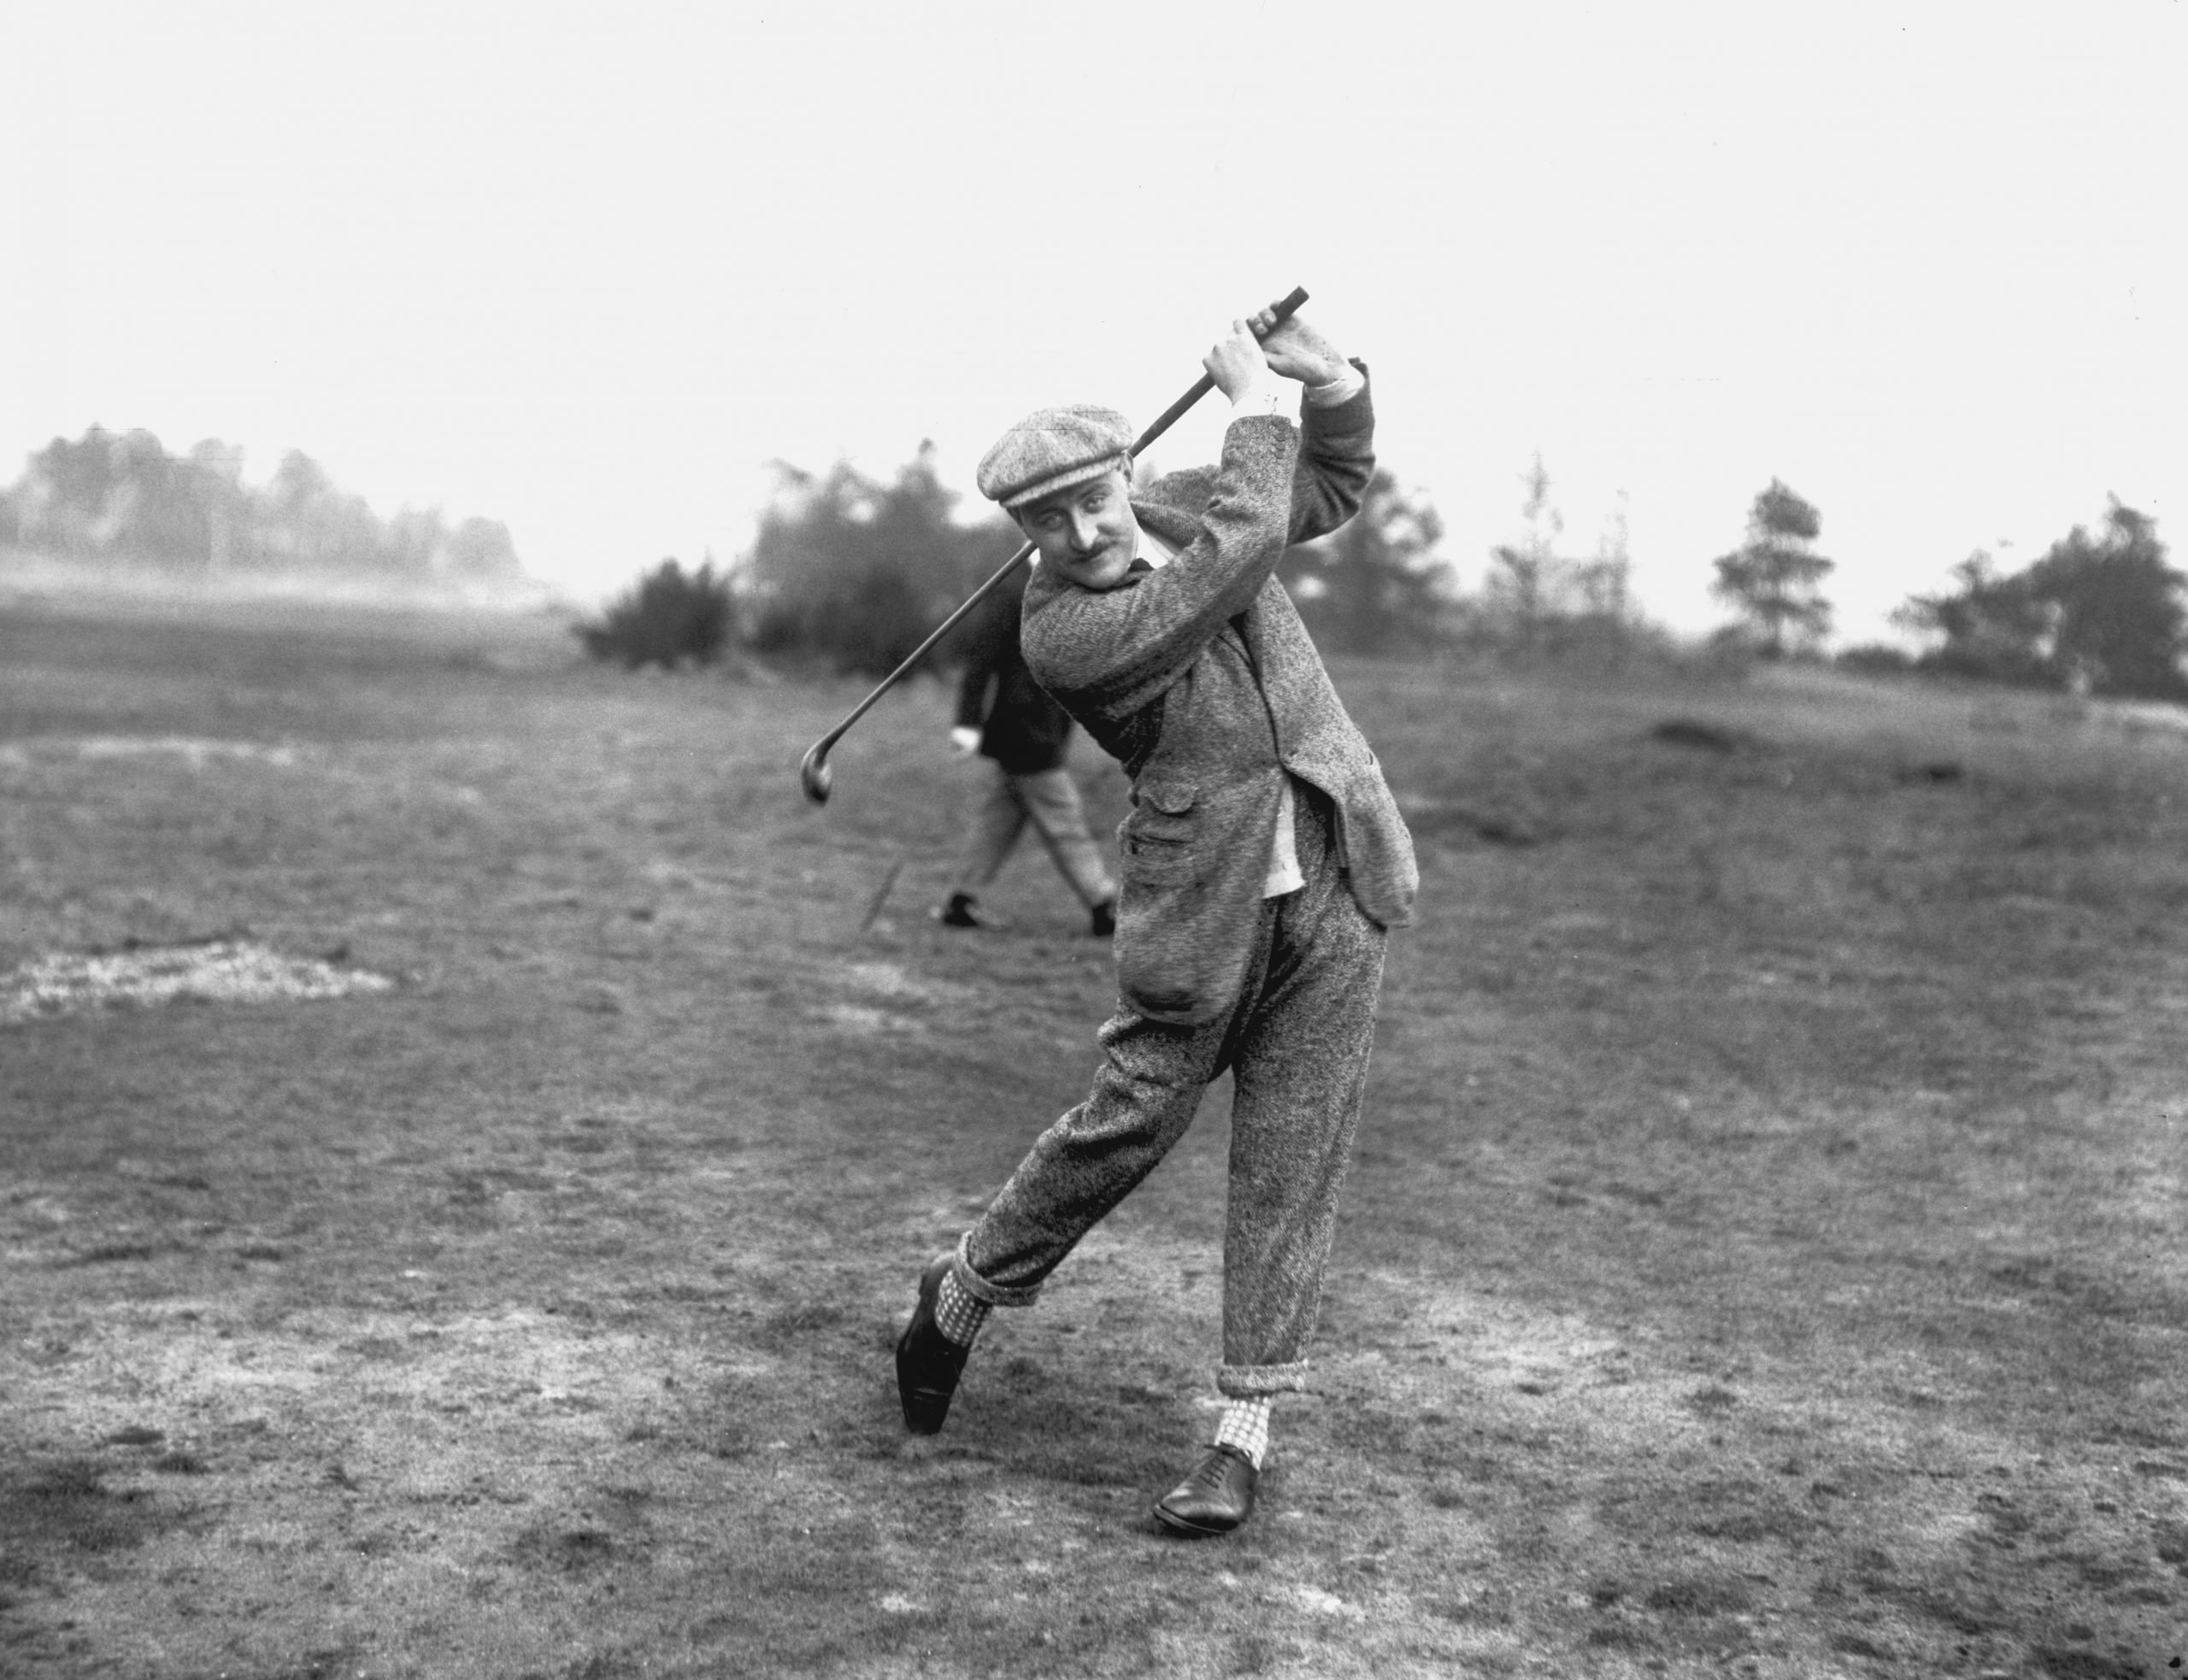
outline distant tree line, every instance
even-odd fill
[[[782,463],[751,548],[725,569],[666,561],[577,632],[591,653],[627,664],[708,662],[740,649],[780,661],[877,675],[900,663],[1022,540],[1014,523],[993,511],[968,518],[926,444],[887,479],[840,462],[823,474]],[[478,517],[451,526],[436,508],[380,517],[304,453],[291,451],[262,488],[242,482],[243,451],[209,438],[176,457],[150,432],[91,429],[75,441],[56,437],[0,496],[0,543],[192,577],[253,572],[386,581],[515,581],[522,572],[506,526]],[[1327,538],[1289,550],[1278,570],[1319,643],[1332,653],[1372,655],[1447,648],[1501,657],[1610,660],[1666,642],[1633,608],[1624,515],[1613,518],[1585,558],[1563,552],[1564,522],[1539,455],[1523,478],[1520,534],[1491,549],[1490,573],[1478,595],[1463,595],[1440,548],[1444,526],[1428,499],[1378,467],[1356,518]],[[1949,588],[1909,597],[1893,620],[1930,643],[1920,653],[1867,646],[1838,655],[1844,664],[2111,696],[2188,700],[2188,578],[2172,567],[2152,518],[2114,499],[2097,530],[2077,526],[2030,567],[2009,573],[1979,549],[1952,569]],[[1714,588],[1741,620],[1721,635],[1765,657],[1815,656],[1832,624],[1824,584],[1835,563],[1815,551],[1822,519],[1815,506],[1775,478],[1750,504],[1746,543],[1715,561]]]
[[[706,662],[738,646],[775,662],[879,676],[899,665],[979,584],[1001,567],[1025,539],[1013,520],[990,509],[967,518],[962,496],[940,479],[931,442],[889,479],[876,479],[843,461],[820,474],[778,461],[775,487],[750,549],[720,574],[666,560],[576,632],[595,657],[629,664]],[[1288,550],[1279,569],[1319,641],[1332,651],[1373,654],[1430,647],[1442,639],[1455,602],[1448,565],[1435,551],[1443,530],[1432,505],[1379,468],[1366,490],[1360,514],[1329,538]],[[952,664],[958,654],[949,637],[929,657],[938,669]],[[726,613],[732,634],[715,634]]]
[[[670,560],[578,632],[597,657],[630,663],[707,661],[739,648],[778,661],[877,676],[896,667],[1020,543],[1020,532],[998,513],[965,517],[959,496],[939,479],[931,443],[885,480],[841,462],[823,474],[777,463],[777,483],[751,548],[726,569],[688,573]],[[1550,475],[1538,455],[1523,477],[1520,533],[1494,548],[1482,589],[1464,594],[1440,550],[1444,526],[1429,500],[1379,467],[1353,520],[1328,537],[1287,551],[1278,571],[1320,645],[1332,653],[1368,655],[1449,649],[1485,657],[1615,665],[1633,655],[1677,654],[1670,637],[1643,620],[1633,602],[1625,514],[1609,520],[1589,555],[1570,553]],[[1911,599],[1896,618],[1937,643],[1920,655],[1872,646],[1839,655],[1850,667],[1969,677],[2109,695],[2187,698],[2188,608],[2151,519],[2114,502],[2100,532],[2077,528],[2025,572],[2003,576],[1980,552],[1955,570],[1953,589]],[[1715,640],[1746,658],[1819,658],[1833,616],[1825,590],[1836,562],[1817,552],[1820,510],[1776,478],[1752,499],[1743,545],[1714,561],[1713,589],[1738,615]],[[931,657],[946,667],[955,651],[946,639]]]
[[[229,573],[297,573],[380,579],[514,580],[522,570],[505,525],[476,517],[450,526],[438,509],[404,509],[384,520],[361,497],[340,491],[318,462],[299,451],[288,453],[262,489],[243,484],[243,450],[209,438],[182,456],[170,455],[150,431],[115,433],[95,426],[75,442],[59,438],[29,458],[21,479],[0,495],[0,541],[69,557],[129,564],[162,572],[212,578]]]
[[[964,520],[959,496],[938,479],[932,443],[924,443],[915,458],[886,483],[870,479],[843,463],[820,477],[779,463],[777,494],[762,517],[754,545],[731,575],[750,646],[760,654],[819,655],[838,669],[879,674],[893,668],[1025,540],[1014,521],[995,511]],[[1331,537],[1289,549],[1279,570],[1321,643],[1335,651],[1374,654],[1432,644],[1449,590],[1449,566],[1434,552],[1443,530],[1432,506],[1405,490],[1386,469],[1378,469],[1364,493],[1361,513]],[[954,650],[945,643],[936,653],[946,663]]]
[[[2108,696],[2188,701],[2188,579],[2170,565],[2154,520],[2114,498],[2099,530],[2077,526],[2035,562],[2015,573],[2001,573],[1988,551],[1977,550],[1953,568],[1948,589],[1909,597],[1892,615],[1894,624],[1928,643],[1918,654],[1874,643],[1846,649],[1838,662],[1867,671],[1945,676]],[[1835,564],[1814,551],[1822,521],[1815,507],[1775,479],[1751,504],[1747,543],[1716,561],[1715,591],[1737,608],[1744,621],[1729,633],[1750,638],[1756,652],[1773,657],[1815,653],[1832,622],[1822,586]]]

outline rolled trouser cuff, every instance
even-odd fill
[[[953,1275],[962,1290],[973,1298],[992,1307],[1012,1307],[1031,1306],[1038,1299],[1040,1283],[1016,1288],[993,1283],[979,1275],[970,1265],[968,1255],[970,1231],[962,1236],[956,1252]]]
[[[1308,1363],[1304,1360],[1284,1364],[1242,1366],[1225,1365],[1219,1367],[1216,1377],[1218,1390],[1229,1398],[1250,1399],[1289,1392],[1303,1392],[1307,1387]]]

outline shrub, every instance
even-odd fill
[[[1915,668],[1915,658],[1902,649],[1886,643],[1866,643],[1850,647],[1836,654],[1834,663],[1841,668],[1865,676],[1894,676],[1909,674]]]
[[[615,661],[633,670],[651,663],[670,670],[686,660],[703,665],[719,658],[730,642],[735,615],[727,579],[716,576],[710,562],[687,574],[673,557],[668,558],[609,606],[600,620],[579,623],[573,631],[590,655],[603,661]]]

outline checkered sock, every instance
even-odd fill
[[[958,1283],[953,1272],[944,1276],[938,1289],[936,1311],[936,1325],[944,1336],[959,1346],[970,1346],[991,1310],[989,1304],[968,1294]]]
[[[1232,1447],[1245,1455],[1258,1471],[1268,1450],[1273,1395],[1230,1399],[1215,1436],[1215,1444]]]

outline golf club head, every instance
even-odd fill
[[[831,743],[825,739],[816,743],[807,750],[801,762],[799,772],[802,787],[808,800],[817,805],[826,803],[832,789],[832,776],[826,760],[826,750]]]

